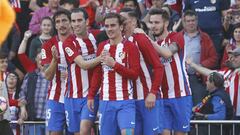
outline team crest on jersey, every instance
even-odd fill
[[[210,0],[212,4],[215,4],[216,2],[216,0]]]
[[[46,53],[45,49],[41,49],[41,57],[42,59],[46,59]]]
[[[126,55],[126,53],[124,52],[119,52],[119,58],[124,59]]]
[[[75,53],[68,47],[66,47],[65,50],[68,56],[70,57]]]

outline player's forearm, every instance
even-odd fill
[[[172,53],[169,48],[165,47],[163,47],[159,46],[156,42],[152,41],[153,46],[156,51],[157,51],[158,55],[164,57],[164,58],[168,58],[172,57],[173,54]]]
[[[161,66],[157,68],[154,68],[154,72],[153,73],[154,75],[151,89],[150,93],[151,92],[155,94],[159,91],[159,88],[162,82],[163,74],[164,70],[162,66]]]
[[[214,71],[201,66],[194,63],[191,63],[190,66],[196,70],[196,71],[205,76],[207,76],[213,72],[214,72]]]
[[[140,70],[140,67],[127,68],[122,65],[118,63],[116,63],[114,67],[114,68],[117,73],[121,74],[121,76],[134,80],[136,80],[138,78]]]
[[[57,66],[57,60],[52,59],[52,60],[49,66],[45,69],[44,74],[45,74],[45,78],[50,81],[54,78],[56,72]]]
[[[83,69],[87,70],[88,69],[94,68],[96,66],[100,63],[100,57],[97,57],[93,59],[87,61],[82,58],[81,56],[77,56],[75,60],[74,60],[77,64],[77,65]]]

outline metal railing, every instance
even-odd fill
[[[232,126],[231,129],[231,135],[237,135],[235,131],[237,127],[240,129],[240,120],[191,120],[191,124],[192,128],[194,126],[196,130],[195,135],[199,135],[199,126],[201,125],[205,125],[203,124],[207,125],[208,135],[211,135],[211,126],[218,124],[220,128],[220,135],[223,135],[223,126],[227,125],[231,125]],[[45,124],[45,121],[24,121],[23,125],[21,126],[22,127],[21,129],[25,128],[23,126],[24,125],[30,124],[34,124],[34,135],[36,134],[36,124]],[[18,121],[12,121],[9,123],[14,124],[18,123],[16,122]],[[98,122],[95,123],[98,124]],[[97,133],[96,135],[98,135]]]

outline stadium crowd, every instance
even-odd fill
[[[194,134],[195,126],[190,124],[190,120],[240,120],[240,68],[240,0],[8,0],[16,14],[16,19],[6,40],[2,43],[0,51],[0,95],[6,98],[8,102],[8,109],[0,114],[0,135],[37,135],[59,135],[63,134],[70,135],[96,135],[94,131],[95,121],[99,122],[98,126],[100,135],[170,135],[173,131],[175,135]],[[204,125],[199,125],[199,134],[205,135],[209,132],[215,135],[220,134],[220,125],[213,125],[211,131]],[[223,135],[240,135],[240,125],[236,125],[235,132],[231,126],[223,126]],[[41,125],[26,125],[23,131],[20,127],[26,121],[47,121]],[[10,124],[11,121],[17,121],[17,124]]]

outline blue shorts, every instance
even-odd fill
[[[190,121],[192,110],[192,96],[184,96],[186,97],[177,98],[165,99],[163,100],[164,108],[164,129],[174,130],[175,131],[186,132],[190,131]]]
[[[157,135],[163,131],[163,110],[163,100],[161,99],[157,100],[156,99],[155,107],[150,110],[148,110],[145,106],[145,100],[136,100],[136,123],[135,132],[134,130],[135,135]]]
[[[63,131],[66,120],[65,122],[65,115],[64,104],[53,100],[47,100],[46,113],[46,122],[47,130],[50,131]]]
[[[119,134],[120,130],[125,129],[134,129],[135,127],[135,101],[133,100],[112,101],[103,101],[101,100],[99,104],[99,123],[100,135],[115,135]]]
[[[68,128],[69,131],[75,133],[80,131],[80,121],[83,120],[88,120],[94,122],[96,117],[96,115],[98,108],[98,99],[95,98],[94,108],[94,112],[93,112],[88,109],[87,102],[87,98],[65,98],[65,106],[66,120]]]

